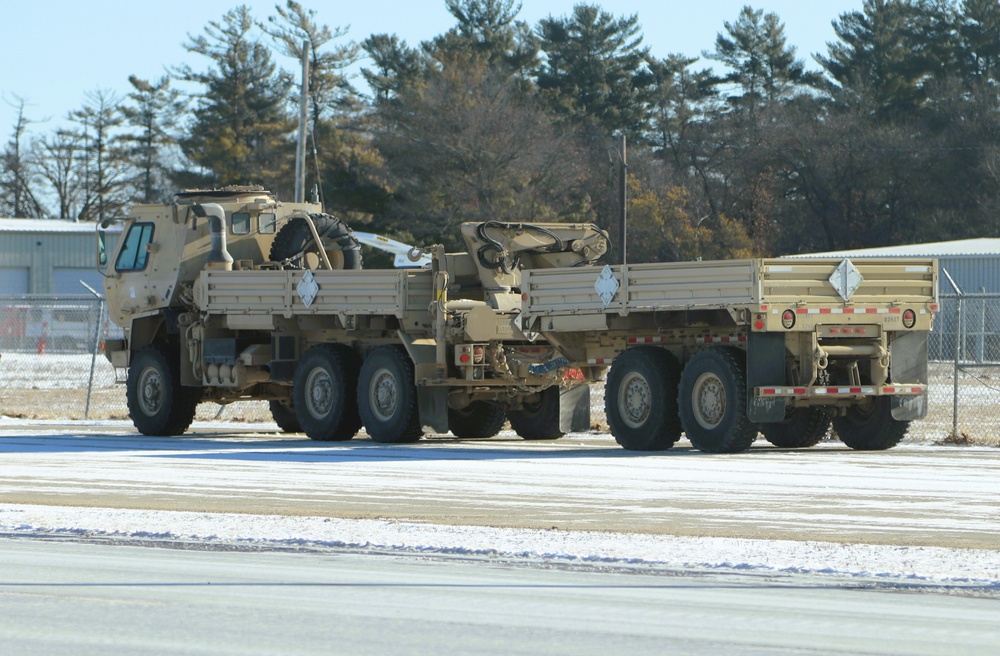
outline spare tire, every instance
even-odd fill
[[[338,218],[327,214],[310,214],[312,220],[334,269],[362,269],[362,255],[359,243],[348,226]],[[319,252],[311,230],[305,218],[297,215],[288,221],[277,233],[271,247],[269,257],[270,261],[282,263],[290,268],[304,269],[313,267],[309,265],[307,254]]]

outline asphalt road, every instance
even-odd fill
[[[21,538],[0,540],[0,652],[19,655],[160,654],[617,654],[769,655],[777,654],[962,655],[993,654],[1000,639],[998,600],[891,592],[800,577],[701,575],[583,569],[549,569],[456,558],[427,558],[341,553],[274,553],[181,550]]]
[[[238,431],[214,432],[198,431],[181,438],[147,438],[125,429],[69,428],[62,430],[7,427],[0,429],[0,503],[411,520],[437,524],[631,532],[686,536],[713,536],[998,549],[1000,449],[903,445],[887,452],[854,452],[835,442],[804,450],[780,450],[759,441],[747,454],[707,455],[682,445],[661,454],[639,454],[622,451],[608,435],[575,435],[553,442],[524,442],[511,434],[484,441],[459,441],[442,436],[403,446],[381,445],[362,437],[346,443],[321,444],[299,437]]]

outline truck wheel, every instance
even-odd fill
[[[842,442],[852,449],[866,451],[885,450],[896,446],[906,435],[910,422],[895,420],[891,414],[891,400],[887,397],[868,398],[859,405],[850,407],[846,415],[833,418],[833,428]]]
[[[269,408],[273,419],[283,433],[294,433],[303,432],[297,417],[294,408],[288,403],[283,401],[273,400],[269,402]]]
[[[334,269],[362,269],[362,256],[359,244],[346,224],[337,218],[326,214],[310,214]],[[309,252],[318,253],[312,233],[305,219],[301,217],[294,217],[277,232],[268,256],[271,262],[283,262],[288,261],[297,268],[306,268],[304,255]]]
[[[384,443],[400,443],[417,441],[422,436],[414,377],[414,367],[404,349],[398,346],[382,346],[371,352],[362,365],[357,390],[359,410],[367,433],[374,441]]]
[[[180,386],[179,353],[175,348],[155,344],[144,347],[133,358],[128,372],[126,388],[127,406],[135,427],[142,434],[154,436],[167,436],[183,434],[192,422],[202,394],[202,389]]]
[[[805,448],[814,446],[823,439],[830,427],[831,421],[827,412],[821,408],[804,407],[795,409],[783,422],[761,424],[761,431],[768,442],[778,447],[785,448]]]
[[[551,440],[561,438],[564,434],[560,429],[559,413],[560,409],[559,396],[559,386],[553,386],[542,391],[537,402],[524,404],[523,409],[511,411],[508,416],[511,427],[519,436],[526,440]]]
[[[293,392],[294,406],[299,425],[310,439],[321,441],[342,441],[351,439],[356,435],[361,425],[356,403],[356,382],[358,374],[357,356],[352,349],[342,345],[321,344],[308,349],[296,368]]]
[[[681,426],[677,408],[677,398],[680,364],[670,352],[660,348],[643,346],[626,350],[615,359],[608,376],[605,391],[605,410],[612,434],[624,449],[639,451],[655,451],[669,449],[681,436]]]
[[[745,355],[741,350],[728,347],[708,348],[694,355],[685,366],[680,380],[678,404],[682,425],[689,440],[698,450],[709,453],[736,453],[744,451],[751,446],[757,435],[757,427],[747,418]]]
[[[485,401],[474,401],[461,410],[449,409],[448,414],[449,430],[457,437],[463,439],[483,439],[493,437],[499,433],[507,419],[505,408],[499,404]]]

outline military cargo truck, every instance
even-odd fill
[[[418,439],[426,429],[472,439],[494,436],[507,421],[525,439],[554,439],[576,426],[587,427],[586,382],[551,345],[527,339],[518,328],[520,269],[591,265],[608,250],[608,236],[592,225],[479,223],[461,226],[468,252],[447,253],[439,246],[412,252],[414,263],[431,255],[431,266],[396,270],[363,270],[359,244],[348,227],[313,204],[283,204],[263,189],[237,188],[179,193],[174,204],[137,206],[132,210],[116,253],[106,261],[106,292],[110,318],[124,329],[125,339],[106,343],[106,354],[114,366],[127,369],[126,386],[129,412],[139,432],[155,435],[183,434],[192,421],[197,403],[268,399],[276,423],[287,431],[302,431],[315,440],[347,440],[362,428],[377,442],[405,442]]]

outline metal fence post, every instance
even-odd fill
[[[958,438],[959,379],[959,369],[962,350],[961,346],[964,338],[962,334],[962,307],[964,294],[947,270],[942,268],[942,273],[956,293],[956,302],[954,359],[953,376],[953,407],[952,436]]]
[[[94,300],[98,303],[98,310],[97,317],[94,328],[93,339],[91,343],[91,363],[88,381],[85,409],[85,419],[89,419],[89,417],[96,364],[97,353],[99,349],[101,328],[103,324],[103,319],[105,300],[103,295],[81,280],[80,283],[83,286],[94,296]]]
[[[958,429],[959,385],[959,372],[961,357],[961,348],[964,338],[962,334],[962,314],[963,296],[959,295],[956,300],[955,335],[954,358],[953,387],[953,421],[952,436],[957,438],[959,434]]]

